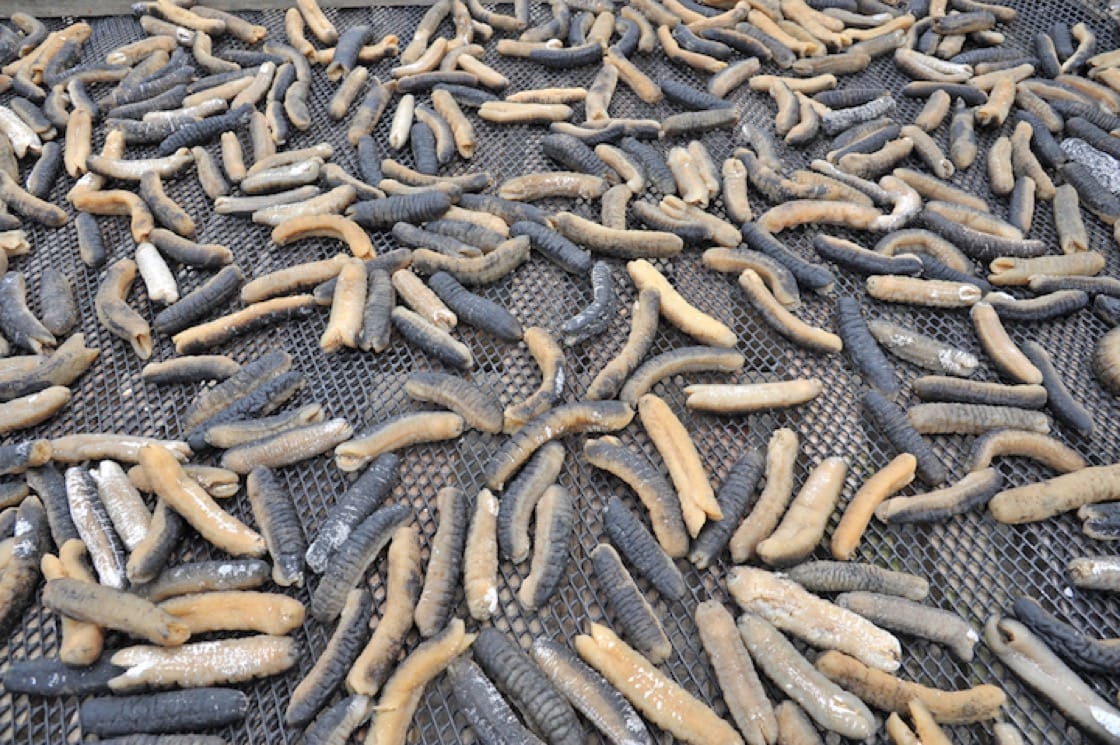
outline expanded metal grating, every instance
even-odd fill
[[[881,438],[864,430],[858,400],[861,382],[842,358],[801,351],[772,332],[748,309],[733,278],[704,270],[698,248],[689,248],[677,259],[654,262],[689,300],[734,328],[747,363],[739,376],[689,376],[688,381],[742,381],[817,375],[827,386],[817,400],[795,409],[739,418],[687,412],[678,377],[653,388],[681,415],[717,485],[737,458],[750,448],[764,448],[774,427],[791,426],[802,438],[797,483],[825,456],[843,455],[851,465],[841,502],[894,455]],[[1120,636],[1120,613],[1113,598],[1069,586],[1064,567],[1073,556],[1111,552],[1109,546],[1086,538],[1072,514],[1026,526],[1002,526],[981,511],[929,526],[871,526],[856,558],[929,577],[932,604],[954,610],[980,629],[989,615],[1007,609],[1017,594],[1030,594],[1091,635]],[[71,403],[54,419],[21,437],[109,430],[171,438],[184,432],[180,418],[196,386],[154,387],[140,381],[141,360],[97,324],[91,304],[100,276],[79,261],[73,223],[55,231],[28,225],[34,251],[11,266],[27,273],[35,311],[39,272],[49,264],[60,268],[73,280],[88,343],[102,351],[93,369],[75,384]],[[440,366],[399,339],[382,355],[348,352],[326,357],[318,348],[326,311],[308,320],[284,324],[226,345],[223,350],[242,362],[278,345],[290,351],[309,382],[293,404],[321,400],[329,416],[347,417],[356,428],[417,408],[402,391],[403,379],[411,372]],[[601,537],[600,512],[613,493],[636,506],[626,487],[583,463],[580,438],[570,438],[560,483],[572,490],[579,515],[567,582],[540,613],[524,613],[514,596],[529,566],[502,564],[501,608],[494,624],[526,646],[539,635],[570,641],[588,622],[606,619],[587,555]],[[1120,408],[1089,372],[1089,354],[1107,326],[1087,310],[1072,317],[1042,324],[1008,324],[1015,340],[1037,339],[1046,347],[1077,397],[1093,409],[1098,432],[1089,440],[1057,431],[1093,465],[1120,461]],[[1081,734],[1005,669],[982,644],[972,664],[960,664],[938,646],[906,638],[901,676],[936,687],[959,688],[985,682],[999,683],[1009,694],[1005,714],[1033,743],[1083,742]],[[476,494],[484,465],[502,438],[471,431],[454,442],[407,449],[394,499],[413,504],[425,543],[434,535],[434,494],[449,483]],[[242,218],[216,215],[190,170],[166,188],[195,218],[201,240],[228,244],[248,277],[336,253],[337,243],[313,238],[282,249],[271,244],[268,229]],[[726,601],[722,560],[706,572],[685,568],[690,593],[681,604],[667,604],[641,580],[676,650],[663,667],[680,683],[727,715],[691,619],[697,602],[712,596]],[[538,257],[481,292],[510,308],[524,324],[554,329],[590,300],[590,286]],[[329,639],[331,628],[310,620],[294,634],[307,650],[297,672],[241,686],[254,702],[244,723],[221,731],[231,743],[290,743],[300,737],[281,723],[289,694]],[[0,693],[0,742],[58,743],[80,741],[76,699],[49,700]],[[445,172],[489,171],[497,183],[515,174],[551,168],[539,151],[540,127],[488,125],[472,114],[481,144],[472,162],[455,161]],[[523,344],[507,344],[462,325],[455,332],[476,354],[474,380],[491,387],[505,405],[524,396],[539,384],[539,373]],[[857,296],[866,314],[903,322],[983,357],[966,312],[925,310],[870,302],[859,277],[840,270],[836,291]],[[1057,21],[1091,23],[1102,50],[1117,47],[1116,24],[1091,2],[1043,3],[1018,0],[1019,18],[1005,29],[1008,45],[1029,50],[1031,35]],[[634,295],[622,261],[611,261],[623,308],[605,335],[569,352],[567,398],[574,401],[625,340]],[[349,480],[325,456],[280,472],[297,503],[309,536]],[[426,690],[409,742],[473,743],[442,678]],[[321,115],[334,88],[318,69],[311,92],[312,128],[292,134],[289,149],[327,140],[336,147],[335,160],[356,171],[344,125]],[[58,620],[36,603],[0,650],[0,662],[58,653]],[[598,67],[553,71],[496,55],[490,42],[485,60],[510,78],[510,90],[590,83]],[[341,30],[363,22],[408,40],[423,8],[373,8],[326,12]],[[96,19],[81,62],[103,59],[107,51],[142,35],[134,18]],[[645,105],[620,83],[611,107],[614,116],[660,118],[675,111],[671,104]],[[771,127],[774,107],[767,96],[742,88],[730,96],[745,119]],[[906,81],[887,56],[841,85],[881,84],[897,92]],[[98,218],[113,261],[135,249],[125,218]],[[955,478],[963,475],[970,437],[931,438]],[[982,160],[952,181],[989,199],[998,215],[1006,215],[1006,200],[991,198]],[[1120,262],[1109,230],[1087,215],[1093,249],[1108,256],[1107,273],[1120,277]],[[639,64],[654,78],[668,75],[700,86],[704,78],[657,56],[640,55]],[[998,465],[1008,484],[1028,483],[1050,475],[1027,461],[1009,458]],[[829,327],[833,298],[806,294],[800,317]],[[828,149],[823,137],[802,151],[783,150],[790,167],[802,167]],[[1040,202],[1031,235],[1056,243],[1049,205]],[[651,355],[689,344],[689,339],[663,323]],[[725,131],[702,138],[714,156],[722,160],[740,143]],[[990,724],[951,728],[956,743],[989,742]],[[636,423],[620,434],[624,442],[658,461],[649,441]],[[281,11],[247,14],[283,39]],[[798,230],[781,238],[811,258],[811,230]],[[178,560],[210,557],[211,548],[195,538],[183,546]],[[150,320],[155,313],[138,282],[128,302]],[[581,201],[546,204],[595,218],[599,205]],[[895,368],[905,380],[900,402],[914,402],[908,382],[920,372],[900,361]],[[178,269],[183,293],[202,283],[208,273]],[[923,102],[899,97],[898,120],[911,121]],[[1092,675],[1088,680],[1110,701],[1117,694],[1115,682]],[[174,356],[169,338],[158,336],[153,361]],[[226,502],[237,516],[251,521],[246,498]],[[62,178],[50,198],[61,205],[72,180]],[[378,251],[394,247],[386,230],[372,236]],[[375,135],[386,153],[389,111]],[[378,603],[384,599],[381,574],[371,580]],[[385,78],[392,61],[382,61],[371,72]],[[152,155],[151,148],[131,148],[129,157]],[[981,132],[984,152],[997,133]],[[976,376],[996,379],[989,363]],[[768,206],[752,191],[756,213]],[[868,245],[868,236],[837,232]],[[535,21],[547,17],[544,6],[534,8]],[[240,43],[222,39],[216,53]],[[945,142],[947,123],[934,135]],[[589,727],[587,742],[601,742]],[[711,211],[724,214],[718,198]],[[107,649],[126,642],[110,638]],[[308,603],[307,588],[296,595]]]

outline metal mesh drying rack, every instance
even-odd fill
[[[841,454],[851,465],[841,502],[846,503],[860,483],[893,455],[882,439],[864,429],[858,399],[861,381],[840,356],[810,354],[781,339],[752,314],[731,277],[705,270],[695,247],[673,260],[654,262],[686,297],[736,330],[747,364],[735,382],[814,375],[825,381],[825,391],[808,405],[764,415],[722,417],[688,412],[683,406],[682,379],[672,378],[653,388],[684,418],[715,484],[721,483],[730,465],[748,448],[763,448],[774,427],[791,426],[803,440],[796,483],[822,458]],[[1092,635],[1112,637],[1120,630],[1120,611],[1113,598],[1071,587],[1063,569],[1069,557],[1110,552],[1108,547],[1085,537],[1071,514],[1024,527],[1000,525],[983,512],[925,526],[871,524],[857,559],[929,577],[932,604],[954,610],[979,629],[989,614],[1007,609],[1016,594],[1029,594]],[[82,313],[81,330],[102,353],[92,369],[75,383],[72,401],[56,418],[21,436],[48,436],[87,431],[117,431],[171,438],[184,432],[180,418],[196,386],[153,387],[140,381],[141,360],[98,325],[91,306],[100,274],[80,263],[73,223],[57,231],[29,225],[33,253],[12,263],[28,275],[32,298],[42,268],[56,265],[72,279]],[[402,382],[410,372],[439,365],[399,340],[381,355],[348,352],[327,357],[317,349],[325,314],[229,343],[223,350],[242,362],[278,345],[290,351],[309,382],[296,401],[320,400],[330,416],[346,416],[357,428],[417,408],[403,393]],[[600,512],[613,493],[635,504],[624,485],[584,464],[574,437],[559,481],[573,492],[580,517],[571,548],[568,581],[539,613],[522,612],[514,596],[528,566],[502,565],[501,607],[493,623],[526,646],[540,634],[568,642],[590,622],[605,619],[587,555],[601,537]],[[1094,413],[1098,431],[1090,441],[1058,430],[1093,466],[1120,461],[1120,407],[1089,371],[1089,354],[1107,325],[1085,310],[1067,319],[1010,326],[1012,338],[1042,342],[1075,393]],[[1082,742],[1082,735],[1006,670],[982,644],[972,664],[960,664],[938,646],[906,638],[901,676],[946,689],[993,681],[1009,693],[1005,716],[1033,742]],[[392,497],[413,505],[425,547],[434,533],[434,494],[447,483],[477,494],[484,464],[501,438],[470,431],[455,442],[411,448],[403,454],[400,483]],[[248,276],[331,255],[338,246],[319,239],[281,248],[270,244],[267,227],[215,213],[191,172],[166,187],[200,225],[198,240],[228,244]],[[691,620],[697,602],[712,596],[725,600],[724,560],[707,570],[684,569],[690,592],[681,603],[667,604],[641,580],[676,650],[663,667],[681,684],[727,714]],[[482,292],[512,310],[524,324],[554,328],[590,300],[590,287],[538,257]],[[310,620],[294,633],[308,652],[291,673],[241,686],[253,701],[245,722],[221,731],[231,743],[290,743],[300,735],[281,724],[289,694],[327,642],[331,628]],[[78,742],[77,699],[45,700],[0,692],[0,741],[18,743]],[[472,162],[454,161],[446,172],[489,171],[497,183],[515,174],[551,168],[538,150],[542,127],[488,125],[474,117],[481,143]],[[472,378],[493,390],[505,405],[536,388],[539,373],[523,345],[507,344],[462,325],[455,333],[474,351],[478,366]],[[836,291],[857,296],[866,314],[902,322],[982,356],[966,313],[891,306],[869,300],[859,277],[839,270]],[[1032,35],[1058,21],[1091,23],[1104,50],[1117,47],[1116,25],[1092,2],[1039,3],[1016,0],[1019,18],[1004,29],[1008,45],[1029,50]],[[605,335],[569,352],[567,398],[574,401],[625,340],[634,293],[621,261],[611,261],[622,309]],[[348,481],[325,456],[281,471],[310,535]],[[410,743],[473,742],[441,679],[427,689],[414,721]],[[0,661],[55,654],[60,639],[56,618],[36,602],[0,650]],[[485,60],[511,79],[510,90],[591,83],[597,67],[553,71],[498,56],[490,43]],[[340,29],[363,23],[402,36],[402,49],[424,9],[413,6],[326,11]],[[81,62],[96,60],[143,33],[134,18],[96,18]],[[342,165],[355,171],[354,151],[345,141],[345,125],[316,115],[308,132],[293,132],[289,149],[328,140]],[[646,105],[621,84],[611,106],[615,116],[659,118],[675,111],[669,104]],[[771,127],[773,108],[767,96],[743,88],[729,96],[744,118]],[[841,85],[871,82],[897,91],[906,82],[887,55]],[[125,219],[100,218],[111,261],[132,253]],[[1093,249],[1108,256],[1107,273],[1120,277],[1120,258],[1108,229],[1087,216]],[[937,437],[934,447],[958,478],[963,472],[969,437]],[[699,74],[647,54],[639,62],[654,79],[665,75],[702,85]],[[998,465],[1008,483],[1028,483],[1049,475],[1027,461],[1009,458]],[[808,294],[799,314],[811,323],[830,326],[832,299]],[[961,187],[990,198],[982,161],[952,178]],[[804,166],[827,149],[823,137],[802,151],[784,150],[790,168]],[[714,156],[722,160],[739,143],[726,131],[702,138]],[[313,112],[324,112],[333,88],[317,71],[309,103]],[[1040,203],[1031,236],[1056,242],[1050,209]],[[687,338],[663,324],[650,355],[688,344]],[[989,741],[989,724],[951,729],[959,743]],[[655,457],[650,442],[635,424],[620,435],[625,443]],[[211,549],[197,538],[184,543],[177,559],[210,558]],[[282,39],[282,11],[247,13]],[[812,231],[798,230],[782,238],[809,257]],[[186,267],[176,274],[185,293],[205,280],[205,274]],[[139,283],[128,301],[148,319],[155,315]],[[899,121],[911,121],[923,102],[899,97]],[[582,202],[545,204],[595,217],[598,205]],[[916,369],[897,362],[906,402]],[[1088,678],[1106,699],[1116,696],[1116,681]],[[169,338],[158,336],[153,361],[174,355]],[[62,205],[71,180],[62,178],[49,198]],[[372,235],[377,251],[394,247],[386,230]],[[230,501],[234,514],[251,521],[246,499]],[[383,60],[370,71],[384,76],[393,62]],[[385,120],[375,135],[388,152]],[[997,213],[1006,214],[1005,200],[989,199]],[[382,602],[385,590],[375,575],[375,599]],[[689,380],[728,381],[729,376],[699,376]],[[148,156],[147,148],[132,148],[128,157]],[[980,134],[984,152],[996,134]],[[976,377],[995,379],[990,364]],[[239,42],[224,39],[217,52]],[[587,742],[601,742],[589,727]]]

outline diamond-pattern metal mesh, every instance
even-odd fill
[[[721,483],[733,461],[750,448],[763,448],[774,428],[788,425],[802,437],[797,483],[825,456],[843,455],[851,466],[841,501],[844,505],[861,482],[893,456],[884,440],[865,430],[857,400],[861,382],[841,357],[801,351],[773,333],[749,310],[732,278],[704,270],[696,248],[671,261],[654,261],[686,298],[734,328],[748,361],[740,376],[689,376],[689,381],[748,380],[818,375],[827,385],[821,397],[797,409],[743,417],[720,417],[686,411],[679,377],[654,387],[683,418],[715,483]],[[977,628],[1021,593],[1029,593],[1091,635],[1117,637],[1120,613],[1111,598],[1071,587],[1063,566],[1074,556],[1109,552],[1109,547],[1085,538],[1072,514],[1028,526],[1000,526],[983,512],[928,526],[870,527],[856,558],[929,577],[933,604],[959,612]],[[29,275],[33,309],[39,310],[38,273],[49,264],[61,268],[73,281],[82,313],[81,330],[102,353],[92,370],[76,383],[71,404],[55,419],[24,435],[45,436],[91,431],[118,431],[172,438],[182,433],[181,413],[196,391],[194,386],[156,388],[140,381],[141,360],[97,324],[91,304],[100,276],[80,263],[73,224],[54,231],[28,225],[35,251],[11,264]],[[326,312],[230,343],[223,350],[243,362],[278,344],[292,352],[309,383],[292,404],[321,400],[330,416],[344,416],[360,427],[415,408],[401,389],[408,372],[440,366],[398,339],[383,355],[348,352],[327,357],[317,347]],[[523,613],[514,596],[529,567],[504,564],[498,627],[526,646],[539,634],[569,641],[588,622],[608,617],[592,576],[588,554],[602,536],[599,514],[612,493],[637,506],[626,488],[582,462],[580,438],[571,438],[560,482],[573,492],[581,518],[573,542],[568,579],[544,610]],[[1016,341],[1035,338],[1046,347],[1077,397],[1094,411],[1098,432],[1087,441],[1058,428],[1058,434],[1097,465],[1120,461],[1120,416],[1115,402],[1089,372],[1089,354],[1107,326],[1088,311],[1045,324],[1008,324]],[[1081,734],[1003,668],[982,645],[973,664],[960,664],[936,646],[906,638],[902,676],[946,689],[995,681],[1010,695],[1005,715],[1033,742],[1082,742]],[[434,498],[439,487],[454,483],[474,494],[481,485],[481,470],[501,438],[470,431],[456,442],[415,447],[404,453],[401,482],[392,498],[412,504],[426,544],[435,532]],[[200,240],[226,243],[249,276],[336,253],[338,244],[317,238],[279,249],[269,241],[268,230],[243,218],[216,215],[191,172],[167,184],[167,191],[196,218]],[[699,599],[725,597],[722,560],[706,572],[685,568],[690,594],[682,603],[667,603],[641,580],[676,650],[663,668],[686,688],[727,714],[697,638],[692,613]],[[526,324],[554,329],[590,300],[590,287],[537,256],[513,274],[481,291],[509,308]],[[327,643],[331,629],[309,620],[296,634],[308,651],[296,672],[242,686],[254,703],[244,723],[222,731],[231,742],[289,743],[299,736],[281,724],[289,693]],[[495,180],[550,167],[539,151],[540,127],[488,125],[472,114],[481,144],[472,162],[455,161],[446,172],[489,171]],[[20,743],[78,742],[77,700],[49,701],[0,693],[0,741]],[[471,376],[509,404],[536,388],[540,375],[523,345],[502,343],[465,326],[455,332],[473,350],[479,367]],[[838,269],[837,291],[857,296],[867,315],[903,322],[983,357],[965,312],[916,309],[870,301],[859,278]],[[634,294],[621,261],[611,261],[622,308],[605,335],[568,352],[568,400],[577,400],[597,371],[618,351],[626,336]],[[1058,21],[1091,23],[1104,50],[1116,46],[1115,24],[1091,3],[1032,3],[1019,0],[1020,18],[1005,29],[1008,44],[1027,51],[1033,33]],[[323,457],[282,471],[311,535],[349,479]],[[408,741],[431,743],[474,742],[440,679],[425,694]],[[290,149],[325,140],[335,145],[337,162],[356,172],[354,152],[345,141],[345,126],[321,115],[334,88],[318,70],[311,93],[312,129],[292,136]],[[57,653],[57,620],[36,603],[1,649],[0,662]],[[510,90],[591,83],[596,67],[552,71],[496,55],[491,42],[485,60],[510,78]],[[402,36],[402,49],[423,8],[373,8],[326,12],[340,29],[362,23]],[[138,23],[130,18],[96,19],[81,62],[103,59],[106,52],[141,35]],[[611,108],[614,116],[659,118],[675,111],[670,104],[645,105],[620,83]],[[774,109],[767,96],[743,88],[730,95],[744,118],[769,127]],[[124,218],[98,218],[112,261],[135,249]],[[876,82],[897,91],[906,82],[887,56],[843,85]],[[938,437],[933,444],[957,478],[962,475],[970,437]],[[982,160],[952,181],[989,199],[997,214],[1006,215],[1006,200],[990,197]],[[1087,217],[1093,248],[1108,256],[1108,273],[1117,275],[1120,264],[1110,233],[1094,218]],[[668,75],[699,86],[703,77],[656,56],[637,60],[655,78]],[[1008,459],[998,465],[1008,484],[1026,483],[1049,475],[1027,461]],[[808,293],[798,314],[809,322],[829,327],[833,299]],[[1031,235],[1056,244],[1048,204],[1039,202]],[[822,137],[803,151],[782,150],[789,167],[803,166],[828,148]],[[739,143],[724,131],[703,137],[714,158],[723,159]],[[636,424],[620,435],[625,443],[659,462],[648,439]],[[651,355],[691,343],[663,323]],[[988,724],[952,728],[956,742],[988,742]],[[283,38],[281,11],[247,14]],[[176,272],[184,293],[205,280],[205,272],[181,268]],[[182,546],[180,559],[210,557],[211,549],[195,538]],[[790,245],[810,257],[811,230],[781,236]],[[149,319],[154,312],[139,282],[128,301]],[[895,368],[905,380],[900,402],[913,403],[908,381],[920,372],[899,361]],[[581,202],[544,204],[595,217],[599,205]],[[899,98],[898,120],[911,121],[923,102]],[[252,520],[246,500],[241,496],[225,503],[240,518]],[[1115,696],[1115,683],[1090,675],[1090,681],[1107,699]],[[174,356],[169,338],[156,338],[155,361]],[[382,567],[370,579],[377,601],[384,601]],[[387,230],[372,235],[378,251],[394,247]],[[61,205],[71,181],[63,177],[50,198]],[[375,135],[386,153],[389,111]],[[976,377],[996,379],[989,360]],[[372,72],[384,78],[392,63],[384,60]],[[151,148],[133,148],[129,157],[152,155]],[[997,133],[981,132],[984,152]],[[945,147],[947,122],[934,134]],[[768,206],[752,192],[756,213]],[[546,7],[534,7],[534,19],[546,18]],[[223,39],[216,53],[240,44]],[[845,235],[868,245],[868,236]],[[588,742],[600,742],[589,727]]]

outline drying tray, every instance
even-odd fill
[[[738,376],[690,375],[688,381],[725,382],[817,376],[826,383],[823,393],[807,405],[770,414],[726,417],[690,412],[683,407],[683,378],[674,377],[653,387],[682,417],[715,484],[721,484],[731,464],[750,448],[763,448],[775,427],[789,426],[801,436],[797,483],[822,459],[839,454],[851,465],[840,504],[846,504],[860,483],[894,456],[888,445],[864,425],[858,400],[862,382],[841,355],[810,354],[776,335],[750,311],[733,277],[704,269],[698,248],[690,247],[676,259],[654,261],[686,298],[734,328],[747,362]],[[1112,597],[1071,587],[1064,566],[1074,556],[1110,553],[1110,546],[1086,538],[1073,514],[1022,527],[1001,525],[980,511],[926,526],[872,524],[855,558],[928,577],[932,604],[962,614],[978,631],[990,614],[1007,610],[1018,594],[1030,594],[1091,636],[1120,636],[1120,609]],[[74,225],[48,230],[28,222],[32,254],[12,260],[12,268],[27,272],[34,311],[40,271],[55,265],[73,280],[87,343],[102,350],[93,368],[74,384],[72,401],[58,416],[19,438],[106,430],[172,438],[184,433],[181,417],[197,386],[156,387],[140,381],[141,359],[97,323],[92,304],[100,274],[79,262]],[[384,354],[348,352],[326,356],[318,348],[326,311],[305,320],[275,326],[220,348],[242,363],[278,346],[290,351],[309,383],[292,404],[321,400],[329,417],[346,416],[357,429],[418,407],[404,395],[402,383],[411,372],[440,366],[398,338]],[[539,635],[566,641],[605,615],[587,555],[602,537],[600,514],[613,494],[640,509],[623,484],[586,465],[581,456],[582,437],[564,441],[568,455],[559,481],[574,494],[580,519],[572,541],[568,580],[540,612],[524,613],[514,596],[529,566],[501,565],[501,605],[493,624],[526,647]],[[1108,326],[1087,310],[1060,321],[1009,325],[1014,340],[1037,339],[1049,352],[1073,391],[1095,414],[1097,433],[1086,441],[1058,427],[1058,434],[1095,465],[1120,461],[1120,406],[1090,374],[1089,355]],[[901,676],[944,689],[996,682],[1009,694],[1004,715],[1034,743],[1082,742],[1081,734],[1002,666],[982,644],[972,664],[961,664],[936,645],[905,638]],[[503,438],[470,431],[456,442],[414,447],[404,452],[395,499],[413,505],[426,550],[434,530],[435,492],[450,483],[477,494],[485,462]],[[166,188],[200,225],[198,241],[226,243],[249,277],[336,253],[338,243],[313,238],[282,249],[269,242],[269,229],[239,217],[216,215],[190,169]],[[697,602],[712,597],[726,601],[723,559],[706,571],[685,568],[689,593],[681,603],[665,603],[643,580],[639,582],[661,616],[675,651],[663,667],[674,679],[727,715],[691,618]],[[540,325],[552,330],[591,300],[590,285],[537,257],[481,293],[509,307],[525,326]],[[331,629],[311,620],[293,633],[306,650],[297,671],[241,686],[253,703],[244,723],[220,731],[232,743],[286,744],[300,737],[281,723],[290,693],[328,641]],[[76,699],[46,700],[0,693],[0,742],[56,744],[81,741]],[[445,172],[489,171],[495,180],[552,167],[539,152],[544,127],[490,125],[473,115],[480,145],[472,162],[454,161]],[[540,375],[526,349],[461,326],[455,332],[476,355],[475,381],[491,388],[505,405],[533,391]],[[866,315],[902,322],[983,357],[966,312],[892,306],[869,300],[860,277],[838,269],[836,291],[857,297]],[[566,399],[574,401],[625,340],[634,293],[621,261],[611,261],[621,310],[604,335],[568,352]],[[1103,50],[1117,47],[1116,24],[1091,2],[1038,3],[1018,0],[1019,19],[1004,28],[1008,44],[1027,51],[1033,34],[1058,21],[1091,23]],[[325,456],[279,471],[295,501],[309,537],[350,480]],[[415,717],[409,742],[454,743],[474,741],[441,678],[427,689]],[[0,650],[0,670],[12,660],[57,654],[58,620],[37,601]],[[288,149],[328,140],[336,149],[335,160],[356,173],[355,153],[345,140],[345,126],[322,115],[334,87],[317,67],[309,103],[314,119],[309,131],[293,133]],[[556,71],[497,55],[491,41],[485,59],[511,80],[510,90],[591,83],[598,66]],[[340,29],[370,23],[379,34],[398,33],[404,48],[424,8],[374,8],[326,12]],[[90,62],[143,34],[135,18],[96,18],[81,61]],[[676,111],[670,104],[646,105],[620,83],[610,110],[616,117],[662,117]],[[744,87],[729,96],[745,119],[772,128],[773,105],[767,96]],[[898,91],[906,81],[887,55],[841,85],[875,84]],[[112,262],[134,250],[125,218],[98,218]],[[930,438],[956,479],[962,476],[971,437]],[[1006,215],[1007,203],[990,195],[982,159],[952,182],[988,199],[997,214]],[[639,64],[655,79],[668,75],[701,86],[704,77],[655,55],[638,55]],[[1109,230],[1087,214],[1093,249],[1107,255],[1107,273],[1120,277],[1120,261]],[[1052,475],[1026,460],[1004,459],[998,466],[1009,485],[1032,482]],[[828,328],[834,299],[806,293],[800,317]],[[823,136],[803,150],[784,150],[789,167],[804,167],[828,148]],[[715,158],[724,159],[741,142],[725,130],[702,138]],[[1031,235],[1057,245],[1049,205],[1040,201]],[[651,355],[689,344],[689,339],[663,323]],[[989,742],[990,724],[951,728],[955,742]],[[660,461],[636,422],[619,435],[626,444]],[[283,13],[272,10],[245,14],[283,40]],[[219,554],[196,538],[183,544],[178,560],[216,558]],[[556,200],[543,206],[596,217],[599,204]],[[810,257],[811,229],[782,234],[782,240]],[[908,383],[921,372],[896,361],[903,387],[899,402],[915,402]],[[177,274],[183,293],[200,284],[209,274],[181,267]],[[128,302],[150,320],[155,314],[138,281]],[[923,102],[899,97],[898,121],[911,121]],[[1089,675],[1090,684],[1113,701],[1117,682]],[[159,334],[152,361],[173,357],[171,340]],[[252,520],[244,494],[226,503],[242,519]],[[383,565],[371,578],[376,602],[384,601]],[[72,181],[63,177],[49,198],[60,205]],[[394,247],[387,230],[372,235],[378,252]],[[375,134],[385,153],[390,108]],[[393,62],[382,60],[371,71],[384,78]],[[996,379],[987,359],[976,378]],[[547,18],[547,6],[533,6],[534,22]],[[152,148],[129,148],[128,157],[146,157]],[[835,232],[868,245],[873,236]],[[981,147],[985,153],[996,133],[982,132]],[[752,191],[756,214],[768,206]],[[221,39],[216,53],[240,43]],[[601,742],[589,727],[587,743]],[[51,28],[78,20],[62,17]],[[295,595],[308,603],[306,587]],[[711,211],[724,214],[718,198]],[[946,124],[935,134],[944,143]]]

